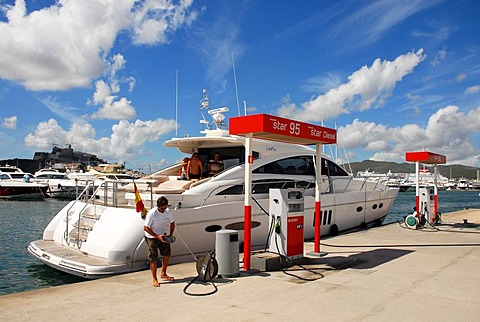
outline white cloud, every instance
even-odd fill
[[[93,95],[93,99],[87,101],[87,104],[100,106],[99,110],[92,114],[91,118],[100,119],[111,119],[116,120],[129,119],[133,119],[136,117],[136,113],[129,100],[123,97],[121,99],[111,93],[119,93],[121,89],[119,84],[124,80],[120,81],[118,80],[117,73],[124,68],[127,62],[121,54],[118,54],[113,56],[109,63],[106,73],[108,74],[108,83],[102,79],[95,82],[95,91]],[[124,81],[129,83],[129,92],[131,92],[135,83],[135,79],[132,77],[127,77]]]
[[[157,0],[146,0],[141,3],[136,5],[136,10],[131,14],[132,19],[133,39],[135,44],[144,44],[151,45],[168,43],[168,34],[175,32],[177,28],[183,25],[190,25],[192,21],[196,19],[197,15],[196,11],[189,11],[194,0],[187,0],[181,1],[176,7],[171,1]]]
[[[375,1],[365,2],[368,4],[359,10],[348,16],[335,25],[330,33],[330,37],[334,37],[338,44],[349,48],[368,45],[378,41],[392,28],[403,22],[408,18],[437,4],[445,0],[415,1],[410,1],[406,2],[401,0]]]
[[[420,50],[399,56],[393,61],[383,61],[376,59],[370,67],[364,66],[348,77],[348,82],[330,90],[326,93],[303,103],[298,107],[292,102],[280,107],[276,112],[280,115],[289,118],[306,121],[320,121],[328,118],[332,118],[356,110],[362,111],[383,106],[385,101],[391,94],[397,82],[401,81],[403,77],[411,73],[416,66],[426,58],[421,48]]]
[[[3,5],[1,9],[6,12],[7,22],[0,22],[0,78],[12,80],[21,84],[30,90],[67,90],[73,88],[90,86],[92,80],[100,76],[108,63],[106,59],[119,33],[125,30],[133,30],[134,42],[138,44],[153,44],[165,42],[168,33],[174,31],[181,26],[190,23],[196,16],[195,11],[190,11],[191,1],[181,1],[177,6],[170,1],[150,0],[137,1],[133,0],[116,1],[112,0],[58,0],[54,5],[28,13],[24,0],[17,0],[14,5]],[[162,27],[151,30],[153,39],[141,39],[139,31],[147,24],[162,25]]]
[[[12,117],[8,117],[4,118],[3,123],[3,127],[5,128],[12,129],[16,129],[17,121],[17,116],[10,116]]]
[[[460,82],[464,81],[467,77],[468,76],[464,73],[459,73],[456,77],[456,81]]]
[[[445,48],[442,48],[442,49],[438,51],[435,57],[431,63],[434,67],[438,65],[443,61],[444,61],[447,55],[447,52]]]
[[[480,92],[480,85],[476,85],[474,86],[468,87],[465,91],[466,94],[474,94]]]
[[[72,143],[81,142],[95,136],[95,131],[90,124],[83,124],[75,127],[78,131],[73,132],[71,131],[65,131],[58,123],[55,119],[51,119],[46,122],[42,122],[38,124],[34,134],[31,133],[26,136],[24,140],[26,146],[32,146],[42,148],[49,148],[54,144],[62,146],[68,143]],[[74,128],[72,125],[72,131]]]
[[[95,82],[95,91],[93,95],[93,98],[92,103],[96,105],[103,104],[107,98],[107,97],[111,96],[111,92],[110,88],[106,83],[104,80],[99,80]]]
[[[480,132],[480,107],[465,113],[456,106],[446,106],[432,114],[425,129],[416,124],[407,124],[399,127],[393,128],[371,122],[362,122],[357,119],[350,124],[339,128],[338,135],[346,149],[362,148],[376,153],[370,159],[375,160],[405,162],[405,151],[421,151],[425,149],[432,152],[446,155],[448,163],[459,163],[467,165],[478,166],[480,151],[474,146],[473,137]]]
[[[142,148],[146,142],[155,142],[162,136],[174,130],[176,124],[174,120],[159,119],[152,121],[145,121],[137,120],[133,123],[126,121],[122,121],[112,126],[112,133],[110,137],[106,137],[96,138],[96,133],[91,124],[87,123],[80,124],[75,122],[68,131],[63,129],[55,119],[51,119],[46,122],[41,122],[37,127],[34,133],[28,134],[25,138],[25,145],[40,148],[48,148],[55,144],[62,146],[65,144],[72,144],[75,150],[88,152],[96,155],[100,158],[108,160],[110,162],[118,161],[119,162],[129,159],[136,155],[143,153]]]
[[[110,86],[112,90],[113,93],[117,93],[121,90],[120,89],[119,83],[117,77],[117,72],[121,70],[125,67],[127,61],[125,59],[122,54],[117,54],[112,57],[111,62],[109,68],[107,68],[107,71],[109,71],[109,78]]]
[[[91,117],[95,119],[106,119],[119,120],[132,119],[136,117],[135,109],[131,106],[131,102],[125,98],[120,98],[118,101],[116,96],[107,96],[104,101],[103,105],[98,111],[94,113]]]

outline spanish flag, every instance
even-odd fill
[[[138,190],[136,185],[134,181],[135,205],[136,203],[136,213],[141,212],[141,217],[143,220],[146,216],[147,212],[147,210],[144,205]]]

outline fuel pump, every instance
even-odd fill
[[[419,188],[419,208],[417,211],[426,219],[424,220],[428,222],[431,224],[435,224],[435,213],[434,194],[433,187],[423,187]]]
[[[304,247],[304,202],[304,189],[270,189],[269,196],[269,202],[270,224],[273,230],[269,240],[269,251],[277,253],[290,259],[295,259],[303,257]]]
[[[405,222],[408,228],[415,229],[418,227],[423,227],[427,221],[432,225],[436,223],[437,219],[435,211],[434,188],[432,187],[419,187],[419,208],[415,210],[417,212],[406,217]]]

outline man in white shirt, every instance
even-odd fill
[[[159,287],[160,285],[157,278],[157,271],[158,249],[162,257],[161,278],[172,282],[174,278],[168,275],[166,271],[171,254],[171,249],[169,241],[168,243],[166,237],[172,236],[175,229],[175,223],[173,215],[168,207],[168,200],[162,196],[157,201],[157,207],[150,210],[146,215],[144,227],[145,237],[149,250],[150,269],[152,274],[154,287]],[[165,230],[165,226],[170,223],[170,228],[169,235],[167,236]]]

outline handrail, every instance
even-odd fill
[[[88,195],[88,191],[90,187],[90,181],[87,181],[85,187],[80,194],[78,194],[75,200],[67,210],[66,215],[66,221],[65,219],[66,225],[64,235],[64,240],[66,241],[67,245],[70,245],[70,242],[68,236],[69,218],[70,212],[73,207],[83,195],[84,194]]]
[[[69,217],[71,210],[76,203],[77,202],[82,199],[87,200],[82,208],[78,213],[78,223],[80,223],[81,216],[82,212],[86,209],[87,205],[92,201],[92,204],[94,204],[94,199],[100,189],[104,184],[103,183],[95,189],[95,183],[94,181],[87,180],[86,186],[81,193],[80,193],[67,211],[66,226],[65,232],[64,234],[64,238],[68,245],[70,245],[70,240],[68,235],[69,229]],[[80,248],[80,228],[77,231],[77,236],[75,240],[78,248]],[[90,197],[89,194],[90,187],[93,187],[95,190]]]

